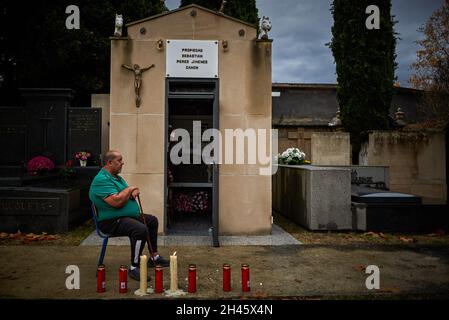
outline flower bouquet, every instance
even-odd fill
[[[277,159],[279,164],[296,165],[301,165],[306,163],[309,162],[305,160],[305,159],[306,154],[297,148],[289,148],[281,154],[278,155]]]
[[[209,198],[207,192],[201,191],[192,194],[188,194],[182,193],[176,195],[174,205],[175,210],[179,212],[190,213],[199,213],[207,211],[209,208],[209,204],[208,200]]]
[[[92,155],[88,152],[84,151],[80,151],[76,153],[75,154],[75,158],[79,160],[82,167],[85,167],[87,163],[87,159]]]
[[[31,174],[36,174],[50,171],[54,169],[54,164],[49,158],[42,156],[37,156],[33,158],[27,163],[27,171]]]

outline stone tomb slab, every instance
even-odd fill
[[[75,165],[79,165],[79,161],[75,157],[75,153],[81,151],[86,151],[92,154],[88,161],[88,165],[99,166],[101,165],[100,157],[101,153],[101,131],[102,127],[101,108],[68,108],[68,130],[67,153],[67,157],[73,161]]]

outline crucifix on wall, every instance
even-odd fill
[[[134,75],[134,85],[136,97],[136,107],[139,108],[141,104],[140,89],[142,81],[142,73],[150,69],[155,66],[154,64],[142,69],[140,67],[138,64],[134,64],[133,67],[131,67],[127,65],[122,64],[122,67],[131,71],[133,71]]]

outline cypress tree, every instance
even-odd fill
[[[351,141],[353,145],[353,160],[357,161],[360,144],[366,137],[363,133],[368,130],[385,129],[389,128],[389,111],[393,93],[393,86],[395,78],[394,71],[396,67],[395,58],[396,34],[393,29],[395,23],[391,14],[391,0],[334,0],[331,10],[334,18],[334,24],[332,28],[333,37],[330,44],[336,64],[337,82],[337,98],[340,108],[342,122],[345,129],[351,133]],[[370,14],[366,14],[366,8],[370,5],[377,5],[380,11],[380,29],[374,29],[370,30],[366,27],[365,23]]]

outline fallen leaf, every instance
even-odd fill
[[[262,292],[256,291],[253,295],[254,298],[266,298],[267,296],[267,294]]]
[[[366,266],[362,265],[356,265],[358,266],[354,266],[354,269],[357,271],[361,272],[365,272]]]
[[[385,287],[387,288],[382,288],[381,287],[380,292],[387,293],[392,293],[396,294],[401,293],[401,290],[399,288],[391,287]]]
[[[0,234],[0,239],[5,239],[9,237],[9,234],[4,232],[3,232],[1,233]]]
[[[298,283],[302,283],[302,281],[297,279],[293,280]]]
[[[403,237],[399,237],[399,240],[406,243],[412,243],[417,241],[416,239],[412,238]]]
[[[384,239],[388,238],[387,237],[385,234],[381,233],[379,233],[379,236]]]
[[[43,239],[44,240],[57,240],[58,238],[58,236],[52,235],[46,235],[48,236],[44,236]]]
[[[363,234],[365,236],[378,237],[380,236],[376,233],[374,232],[367,232]]]

